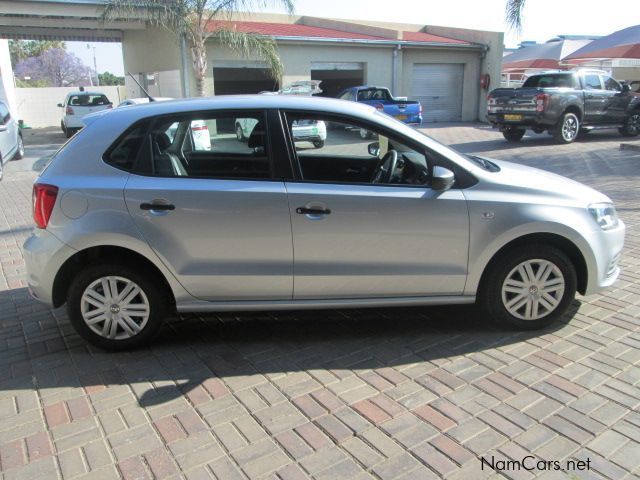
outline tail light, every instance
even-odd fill
[[[43,229],[47,227],[51,214],[55,204],[58,192],[58,187],[56,186],[45,184],[35,184],[33,188],[33,217],[37,227]]]
[[[66,108],[66,114],[69,115],[74,115],[74,111],[72,107],[68,106]]]
[[[375,109],[382,112],[384,109],[384,105],[379,103],[377,104],[374,105]]]
[[[539,112],[544,112],[549,102],[549,94],[543,93],[539,93],[541,94],[536,95],[535,99],[536,105],[536,111]]]

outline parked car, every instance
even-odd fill
[[[138,98],[132,98],[126,99],[120,103],[117,107],[118,108],[126,106],[145,104],[149,103],[149,97],[140,97]],[[154,101],[157,102],[173,100],[173,98],[169,97],[153,97]]]
[[[4,164],[13,159],[21,159],[24,155],[24,146],[22,134],[16,121],[12,116],[6,104],[0,101],[0,181],[3,177]]]
[[[461,154],[369,106],[329,99],[257,95],[155,103],[93,115],[82,133],[66,144],[34,183],[34,219],[37,227],[24,245],[29,290],[35,298],[55,308],[66,304],[69,319],[80,335],[93,344],[110,349],[130,348],[150,341],[170,312],[188,312],[458,304],[477,303],[496,320],[513,328],[532,329],[547,326],[565,314],[577,291],[589,296],[613,284],[619,274],[618,260],[623,247],[625,227],[608,197],[580,183],[526,166]],[[337,131],[322,150],[303,149],[291,141],[295,121],[326,120],[373,131],[379,140],[373,143]],[[219,133],[211,151],[196,151],[189,126],[194,120],[226,123],[237,118],[253,118],[266,127],[253,130],[246,145]],[[167,132],[177,122],[174,136]]]
[[[417,101],[410,101],[403,97],[399,98],[394,98],[391,94],[388,88],[383,87],[365,86],[357,86],[346,89],[338,95],[339,99],[362,103],[373,106],[378,110],[399,120],[405,123],[418,125],[422,123],[422,105]],[[357,129],[363,138],[372,138],[371,132],[369,132],[365,129]]]
[[[294,141],[299,142],[311,142],[316,150],[324,147],[327,136],[327,130],[325,121],[310,120],[302,122],[295,122],[292,127]],[[238,118],[235,122],[236,137],[238,141],[245,142],[259,121],[249,118]]]
[[[68,93],[63,103],[59,103],[58,107],[63,108],[63,116],[61,120],[61,128],[66,137],[69,138],[75,133],[83,127],[82,118],[86,115],[107,109],[113,108],[113,104],[109,100],[106,95],[100,92],[92,92],[81,90]]]
[[[493,90],[488,97],[488,121],[501,130],[505,139],[510,142],[520,141],[528,128],[537,133],[549,132],[560,144],[572,143],[580,133],[585,133],[594,128],[617,128],[622,135],[628,137],[637,136],[640,132],[640,96],[631,92],[628,85],[619,83],[605,72],[593,70],[553,71],[530,76],[520,88],[501,88]]]

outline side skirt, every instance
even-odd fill
[[[180,312],[209,312],[242,311],[291,310],[314,309],[359,308],[375,308],[409,306],[426,306],[472,304],[476,301],[476,296],[434,296],[432,297],[425,297],[365,298],[352,299],[302,300],[268,301],[247,301],[225,302],[192,301],[179,303],[176,308]]]

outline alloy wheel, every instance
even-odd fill
[[[636,135],[639,131],[640,133],[640,113],[635,113],[629,117],[627,127],[627,131],[632,135]]]
[[[24,155],[25,151],[24,147],[24,143],[23,139],[21,135],[18,135],[18,156],[22,158]]]
[[[577,135],[579,128],[578,122],[576,118],[572,115],[568,115],[565,119],[562,128],[562,134],[563,138],[567,141],[572,141]]]
[[[537,320],[550,314],[557,308],[563,297],[565,289],[565,279],[559,267],[550,261],[543,259],[530,259],[519,264],[511,270],[504,280],[501,291],[503,305],[512,316],[522,320]]]
[[[136,283],[126,278],[117,276],[106,276],[93,281],[85,290],[81,298],[81,315],[86,324],[93,332],[102,337],[114,340],[121,340],[133,337],[142,331],[148,322],[150,313],[150,304],[146,294]]]

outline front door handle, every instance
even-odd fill
[[[140,205],[140,209],[148,211],[171,211],[175,210],[175,205],[171,204],[157,203],[141,203]]]
[[[331,213],[331,209],[315,208],[298,207],[295,212],[299,214],[312,215],[327,215]]]

